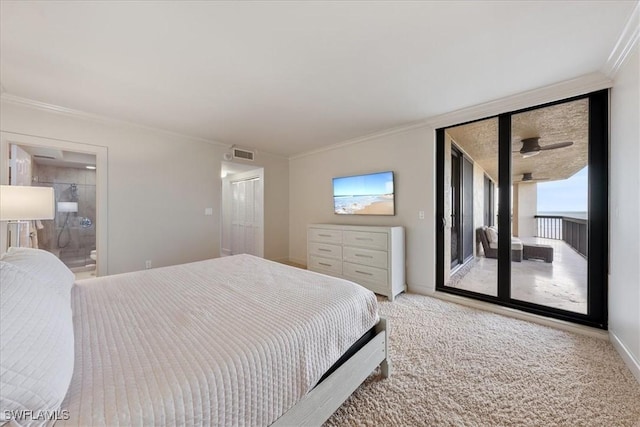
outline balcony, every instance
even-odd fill
[[[541,244],[553,247],[554,251],[554,259],[552,263],[534,260],[526,260],[511,263],[512,279],[511,298],[578,313],[587,313],[587,263],[586,256],[578,252],[569,242],[565,241],[563,234],[567,235],[567,241],[572,238],[574,232],[567,232],[568,228],[564,228],[565,232],[557,231],[563,224],[555,220],[555,230],[550,226],[546,228],[546,235],[556,237],[538,237],[520,238],[526,244]],[[478,254],[470,261],[452,275],[447,285],[453,287],[489,295],[497,296],[497,260],[484,257],[480,248]],[[573,224],[572,220],[567,222]]]
[[[561,240],[565,242],[580,254],[586,259],[588,255],[588,246],[587,219],[565,216],[543,215],[535,215],[537,236],[541,238]]]

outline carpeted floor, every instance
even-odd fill
[[[390,343],[393,370],[391,378],[383,379],[375,372],[327,422],[328,426],[356,425],[389,426],[640,426],[640,386],[610,343],[604,340],[575,334],[419,295],[403,294],[393,304],[380,299],[380,313],[391,320],[392,329]]]

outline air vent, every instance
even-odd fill
[[[33,157],[41,159],[46,159],[55,160],[56,158],[56,157],[45,155],[41,155],[35,154],[37,155],[33,155]]]
[[[236,158],[252,161],[254,160],[254,152],[242,149],[234,148],[233,151],[233,157]]]

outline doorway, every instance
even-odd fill
[[[20,244],[11,241],[12,245],[45,250],[52,253],[58,258],[79,278],[95,277],[97,256],[96,239],[96,155],[42,147],[10,144],[9,185],[45,187],[54,188],[55,206],[55,215],[54,220],[28,221],[21,227]]]
[[[0,131],[0,183],[4,185],[16,184],[18,178],[12,176],[9,159],[17,159],[17,147],[21,148],[23,158],[29,157],[32,162],[30,185],[53,187],[56,199],[56,219],[42,224],[44,228],[38,229],[38,224],[29,230],[29,241],[41,237],[37,246],[45,245],[48,238],[51,245],[57,245],[58,232],[63,231],[60,235],[60,246],[65,246],[62,261],[77,271],[76,276],[82,278],[92,275],[100,276],[109,274],[108,241],[107,196],[108,151],[107,147]],[[81,170],[87,171],[84,178],[73,179],[74,173],[67,170],[60,174],[54,173],[56,167],[67,168],[72,163],[76,171]],[[8,238],[6,228],[0,226],[0,252],[5,252]],[[18,179],[25,185],[26,174]],[[86,169],[87,165],[95,169]],[[13,168],[17,174],[19,168]]]
[[[221,170],[222,186],[222,223],[221,255],[226,256],[244,253],[264,257],[264,170],[253,166],[228,162],[222,162]]]
[[[465,296],[542,315],[607,329],[608,203],[608,91],[605,90],[437,130],[437,273],[436,290]],[[468,158],[477,178],[470,198],[477,209],[471,225],[475,239],[474,257],[461,268],[455,269],[454,255],[459,255],[453,245],[465,241],[458,235],[464,227],[465,192],[464,175],[465,164],[459,153]]]

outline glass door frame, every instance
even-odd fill
[[[540,315],[607,330],[607,313],[609,221],[608,199],[609,163],[609,90],[601,90],[587,94],[530,107],[472,121],[452,125],[436,130],[436,291],[440,291],[472,298]],[[445,162],[445,129],[452,127],[498,117],[498,188],[509,188],[512,184],[511,167],[512,155],[511,132],[511,117],[516,114],[582,99],[588,99],[589,109],[588,179],[589,185],[588,214],[588,229],[587,314],[583,314],[513,299],[511,297],[511,233],[498,233],[498,270],[497,297],[445,285],[444,247],[446,227],[445,214],[445,184],[444,180]],[[498,191],[498,230],[511,230],[511,191]]]

